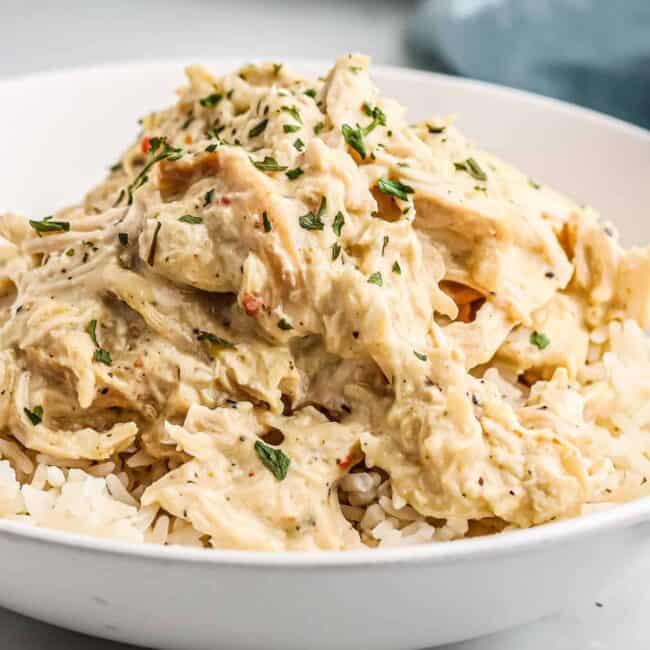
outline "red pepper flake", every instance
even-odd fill
[[[151,145],[150,139],[147,135],[142,138],[141,145],[141,149],[142,153],[148,153],[149,150]]]
[[[264,308],[264,303],[262,298],[253,294],[248,294],[248,293],[243,296],[242,300],[242,304],[247,315],[254,318],[258,315],[260,310]]]
[[[337,464],[341,469],[345,469],[350,466],[351,460],[348,455],[342,459],[338,460],[337,459]]]
[[[230,205],[231,203],[231,199],[227,198],[229,197],[222,196],[219,200],[222,205]]]
[[[191,144],[193,140],[191,135],[187,134],[184,136],[184,140],[185,144]]]
[[[248,474],[249,477],[253,477],[254,476],[254,472],[253,471],[249,471]]]

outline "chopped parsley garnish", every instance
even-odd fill
[[[112,365],[112,361],[110,353],[99,345],[96,335],[97,320],[93,319],[88,323],[88,333],[92,341],[96,348],[94,354],[94,360],[108,365]]]
[[[360,155],[363,160],[366,156],[366,149],[361,129],[358,125],[354,128],[347,124],[343,124],[341,129],[346,143]]]
[[[537,190],[542,186],[532,179],[528,179],[530,186]]]
[[[65,254],[67,255],[65,256],[72,257],[75,253],[75,249],[73,248],[69,248],[71,249],[66,250]]]
[[[233,349],[236,347],[233,343],[225,339],[219,337],[209,332],[201,330],[197,330],[196,333],[198,341],[203,342],[207,342],[211,344]]]
[[[157,248],[157,243],[159,232],[163,224],[159,221],[156,225],[154,233],[152,239],[147,259],[148,264],[152,266],[154,265],[156,252]]]
[[[393,265],[392,266],[392,272],[397,274],[400,275],[401,275],[401,268],[398,262],[399,261],[394,261]]]
[[[303,169],[299,167],[298,167],[291,169],[286,172],[286,176],[291,180],[295,180],[296,179],[304,173]]]
[[[476,161],[475,159],[470,157],[466,161],[462,162],[454,163],[455,170],[464,171],[468,173],[477,180],[482,181],[487,181],[487,176],[483,170]]]
[[[285,124],[284,126],[283,124],[283,129],[284,133],[293,133],[298,131],[302,128],[301,127],[300,125],[290,124]]]
[[[427,355],[414,350],[414,355],[421,361],[426,362],[427,360]]]
[[[215,190],[213,189],[208,190],[204,196],[204,208],[212,202],[213,195]]]
[[[203,224],[203,218],[199,216],[195,216],[188,214],[179,217],[178,221],[192,225]]]
[[[283,66],[283,64],[274,63],[272,64],[273,68],[273,75],[277,77],[279,73]]]
[[[322,131],[325,125],[324,122],[318,122],[313,128],[314,134],[317,135]]]
[[[62,221],[52,221],[52,217],[49,216],[40,221],[34,220],[29,220],[30,226],[36,231],[39,236],[42,236],[42,233],[53,232],[68,232],[70,229],[70,223]]]
[[[30,410],[24,407],[24,412],[34,426],[38,425],[42,422],[43,414],[43,410],[42,406],[38,405],[39,406],[35,406],[33,410]]]
[[[166,137],[152,137],[150,141],[148,152],[150,154],[155,154],[153,158],[146,164],[131,184],[127,187],[128,201],[128,205],[132,205],[134,192],[144,185],[148,179],[148,173],[154,165],[164,159],[177,160],[183,156],[183,152],[181,148],[174,147],[169,144]]]
[[[535,331],[530,335],[530,343],[535,346],[541,350],[545,349],[550,343],[550,340],[547,335],[541,332]]]
[[[222,99],[223,95],[215,92],[210,94],[203,98],[199,100],[200,105],[204,107],[211,108],[215,107]]]
[[[404,184],[399,181],[392,181],[381,177],[378,182],[378,186],[381,192],[390,195],[392,195],[404,201],[408,201],[408,194],[414,193],[414,189],[410,186]]]
[[[317,94],[317,92],[315,89],[311,88],[304,90],[304,94],[312,98],[315,98]]]
[[[122,161],[119,161],[109,167],[109,169],[111,172],[115,172],[121,170],[123,166]]]
[[[338,257],[339,256],[341,251],[341,247],[338,243],[334,243],[332,246],[332,261],[335,261]]]
[[[269,233],[272,229],[272,225],[269,217],[267,211],[263,211],[262,215],[264,232]]]
[[[281,450],[267,445],[260,440],[256,440],[254,447],[256,452],[262,463],[270,470],[277,480],[281,481],[285,479],[291,462],[290,458]]]
[[[267,172],[278,172],[287,170],[287,166],[282,166],[277,162],[275,158],[269,156],[265,156],[263,161],[255,161],[251,159],[251,161],[257,169]]]
[[[249,137],[252,138],[256,137],[263,133],[266,128],[268,124],[268,119],[264,119],[258,124],[255,127],[251,128],[248,134]]]
[[[355,74],[356,74],[362,70],[362,67],[358,66],[349,66],[348,69]]]
[[[383,237],[383,239],[381,251],[381,255],[383,256],[387,245],[389,241],[389,235],[388,237],[387,235]]]
[[[94,360],[105,364],[106,365],[112,365],[112,359],[110,353],[106,350],[102,348],[99,348],[95,350],[94,356]]]
[[[325,212],[327,203],[325,197],[323,197],[317,213],[315,214],[311,211],[299,217],[300,226],[308,230],[324,230],[324,223],[321,219]]]
[[[363,107],[364,112],[369,116],[373,118],[373,121],[367,126],[363,130],[364,135],[367,135],[375,129],[379,125],[386,126],[386,116],[384,112],[378,106],[372,107],[366,102],[364,102]]]
[[[341,235],[342,228],[345,224],[344,216],[340,210],[335,216],[333,221],[332,228],[337,237],[340,237]]]
[[[382,277],[381,272],[377,271],[373,273],[368,277],[368,283],[377,285],[378,286],[383,286],[383,281]]]
[[[205,148],[205,151],[211,153],[215,151],[218,148],[219,144],[220,143],[212,143]]]
[[[124,246],[127,246],[129,242],[129,237],[128,233],[120,232],[118,235],[119,242]]]
[[[283,318],[279,320],[277,324],[278,328],[282,329],[283,330],[292,330],[293,326],[284,318]]]
[[[305,146],[303,141],[299,138],[298,138],[294,141],[293,145],[296,150],[300,152],[302,152],[303,151]]]
[[[303,124],[303,122],[298,108],[294,105],[290,106],[281,106],[281,110],[290,114],[295,120],[301,124]]]

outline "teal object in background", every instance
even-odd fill
[[[587,106],[650,129],[650,0],[430,0],[421,3],[409,26],[409,44],[421,64],[432,69],[494,82],[532,91]]]

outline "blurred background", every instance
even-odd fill
[[[241,56],[243,60],[263,56],[279,58],[298,57],[330,59],[349,50],[371,54],[375,62],[404,65],[468,76],[531,90],[594,108],[650,128],[650,0],[381,0],[82,0],[0,0],[0,78],[42,70],[120,60],[228,55]]]

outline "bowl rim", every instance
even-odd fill
[[[226,566],[275,569],[286,567],[308,570],[402,564],[445,564],[519,554],[581,539],[594,534],[632,527],[650,521],[650,495],[628,502],[614,505],[606,510],[583,515],[522,530],[450,542],[345,551],[289,551],[277,552],[166,546],[93,537],[57,530],[37,527],[31,524],[0,518],[0,536],[16,541],[25,540],[41,545],[55,546],[90,553],[114,554],[140,560],[180,562]],[[570,115],[645,141],[650,145],[650,130],[593,110],[550,97],[489,82],[405,67],[377,64],[370,69],[378,77],[404,83],[433,81],[454,87],[496,95],[505,100],[519,104],[532,103],[566,115]],[[0,96],[14,92],[22,86],[60,80],[64,78],[105,73],[115,74],[151,67],[183,67],[200,61],[207,66],[242,66],[243,56],[227,56],[199,55],[194,57],[142,59],[65,67],[0,78]],[[298,57],[268,57],[257,56],[246,59],[255,62],[279,60],[300,69],[329,69],[331,61]]]

